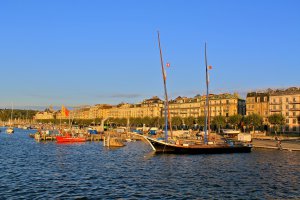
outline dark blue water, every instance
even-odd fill
[[[39,143],[28,137],[29,131],[17,129],[13,135],[7,135],[2,128],[0,135],[0,199],[300,199],[300,152],[292,152],[272,150],[261,150],[255,149],[249,154],[197,155],[154,155],[149,146],[141,142],[129,142],[125,147],[117,149],[108,149],[102,146],[102,142],[91,142],[79,144],[56,144],[55,142]]]

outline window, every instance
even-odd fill
[[[286,116],[289,116],[289,112],[286,112]]]
[[[295,119],[293,119],[293,124],[296,124],[297,122],[297,120]]]
[[[289,98],[286,98],[286,102],[289,102]]]
[[[260,98],[258,96],[257,98],[257,102],[260,102]]]
[[[226,100],[226,104],[229,104],[229,100]]]
[[[293,102],[296,102],[296,98],[294,96],[293,98]]]
[[[286,105],[286,109],[289,109],[289,105]]]
[[[289,119],[286,119],[286,123],[289,123]]]
[[[296,116],[296,112],[293,112],[293,116]]]
[[[293,131],[296,131],[296,126],[293,126]]]
[[[267,97],[264,97],[264,101],[266,102],[267,101]]]

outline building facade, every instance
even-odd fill
[[[270,98],[270,94],[267,90],[266,92],[252,92],[247,94],[246,101],[246,115],[255,114],[262,116],[264,125],[265,124],[268,124],[268,116],[270,115],[269,104]]]
[[[36,115],[34,117],[35,120],[52,119],[56,118],[55,117],[55,112],[49,111],[44,111],[36,113]]]
[[[92,106],[85,106],[71,110],[69,114],[71,119],[88,119],[103,118],[101,119],[110,118],[141,118],[148,117],[152,118],[157,117],[164,117],[164,102],[156,96],[152,97],[153,98],[143,100],[141,103],[135,104],[122,103],[114,106],[106,104],[99,104]],[[213,119],[214,116],[223,116],[228,117],[237,114],[245,115],[245,100],[240,99],[237,94],[229,94],[221,94],[215,95],[211,94],[209,97],[210,109],[210,115]],[[206,96],[198,95],[192,98],[183,97],[179,97],[169,102],[169,109],[172,117],[177,116],[184,118],[189,117],[195,117],[204,116],[205,114]],[[66,118],[60,111],[56,111],[56,119],[64,119]],[[37,115],[37,117],[41,118],[44,116]]]
[[[269,89],[265,91],[248,93],[246,100],[247,115],[255,113],[263,116],[264,124],[268,124],[268,117],[273,114],[281,114],[285,117],[286,123],[284,130],[288,132],[300,132],[300,122],[297,120],[300,115],[300,87],[292,87],[287,89],[277,89],[273,90]]]
[[[227,117],[238,114],[245,115],[245,100],[239,98],[238,94],[230,94],[227,93],[223,94],[217,94],[219,95],[211,94],[209,95],[210,115],[212,118],[216,116],[223,116]],[[198,95],[192,98],[182,97],[178,97],[174,100],[170,101],[169,106],[170,113],[171,117],[178,116],[183,118],[190,117],[195,117],[204,116],[205,114],[206,96]]]

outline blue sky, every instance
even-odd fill
[[[11,103],[18,107],[44,106],[65,104],[70,106],[103,103],[116,104],[122,102],[136,103],[155,95],[163,98],[163,88],[157,40],[157,30],[160,30],[164,61],[172,63],[167,72],[167,82],[169,95],[173,98],[177,96],[194,96],[205,92],[204,43],[207,42],[208,62],[214,67],[211,71],[211,93],[238,92],[243,95],[248,91],[263,88],[279,88],[300,85],[300,1],[294,0],[229,0],[225,1],[177,0],[126,1],[116,0],[99,1],[69,0],[34,1],[28,0],[2,0],[0,4],[0,58],[1,86],[0,107],[10,107]]]

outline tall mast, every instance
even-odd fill
[[[12,106],[11,117],[11,123],[10,125],[12,128],[13,124],[12,126],[13,122],[13,104],[12,102]]]
[[[172,139],[172,128],[170,118],[169,108],[168,99],[166,83],[166,76],[164,66],[162,54],[162,51],[160,41],[160,35],[158,30],[158,41],[160,53],[161,69],[162,69],[163,81],[164,85],[165,99],[164,111],[165,119],[165,140],[167,143],[168,139],[168,125],[170,126],[171,136]],[[169,120],[169,124],[168,122]]]
[[[207,59],[206,46],[206,42],[205,45],[205,59],[206,75],[206,99],[205,116],[205,125],[204,129],[205,133],[204,138],[204,143],[207,144],[208,142],[208,137],[207,137],[209,133],[210,128],[210,124],[209,115],[210,115],[209,108],[209,79],[208,70]]]

